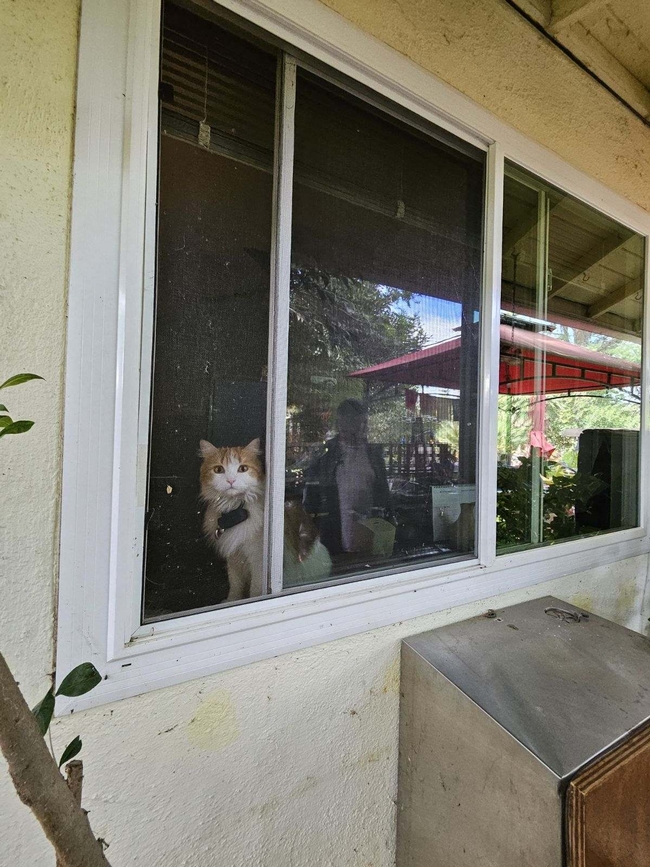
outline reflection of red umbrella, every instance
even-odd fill
[[[638,385],[640,381],[640,365],[566,342],[543,333],[529,331],[508,325],[500,325],[500,344],[499,393],[516,395],[529,395],[541,392],[547,394]],[[461,337],[455,337],[431,346],[373,366],[352,372],[349,376],[385,382],[455,389],[460,388],[460,369]],[[543,385],[535,375],[539,373],[543,367]],[[535,354],[544,361],[543,366],[535,362]]]

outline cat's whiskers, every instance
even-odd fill
[[[252,504],[256,502],[263,497],[263,490],[247,490],[244,495],[244,502],[248,504]]]

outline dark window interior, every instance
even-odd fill
[[[202,538],[198,444],[203,437],[218,446],[246,442],[265,432],[266,410],[270,241],[276,57],[173,4],[165,4],[162,62],[157,284],[148,507],[144,619],[220,603],[227,594],[227,571]],[[206,120],[211,132],[208,146],[199,145],[200,125]]]

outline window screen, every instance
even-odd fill
[[[228,595],[228,576],[225,561],[205,539],[199,473],[199,443],[203,439],[216,447],[245,444],[265,434],[266,414],[268,326],[276,56],[170,3],[165,4],[161,77],[161,123],[159,173],[158,252],[154,366],[152,397],[144,611],[147,618],[218,604]]]
[[[510,165],[505,180],[498,433],[497,544],[502,552],[638,525],[638,465],[641,398],[641,345],[643,312],[644,238],[586,205]]]
[[[474,554],[475,548],[477,401],[484,169],[484,154],[435,129],[421,128],[299,68],[294,123],[293,203],[290,284],[276,289],[289,294],[289,334],[286,414],[267,419],[268,383],[281,374],[268,368],[274,199],[274,147],[279,49],[222,24],[190,4],[165,3],[161,55],[158,244],[143,614],[144,621],[258,597],[279,583],[265,572],[265,505],[270,490],[284,490],[284,591]],[[274,478],[267,478],[266,435],[270,429],[286,430],[286,462]]]
[[[319,535],[315,555],[298,560],[286,545],[284,585],[289,586],[474,552],[479,308],[483,185],[483,158],[454,150],[300,70],[297,85],[287,423],[286,501],[302,503]]]

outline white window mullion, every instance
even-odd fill
[[[539,189],[538,199],[536,270],[536,316],[538,320],[546,321],[548,317],[548,300],[551,283],[549,277],[549,258],[550,206],[548,192]],[[544,544],[544,490],[542,477],[544,472],[543,453],[542,448],[533,448],[531,439],[531,506],[530,539],[532,544]],[[534,370],[535,392],[532,396],[533,406],[545,406],[546,388],[546,351],[537,347],[534,352]],[[541,434],[545,435],[545,413],[539,415],[544,421],[541,425]],[[536,333],[541,333],[543,326],[536,325]]]
[[[267,592],[276,593],[282,590],[283,575],[284,523],[284,492],[289,322],[292,213],[295,98],[296,94],[296,62],[284,53],[279,59],[276,108],[276,131],[274,161],[273,222],[271,257],[271,281],[269,359],[269,386],[267,398],[267,410],[265,546]]]
[[[640,429],[639,468],[638,474],[639,488],[639,526],[648,532],[648,522],[650,515],[650,495],[647,480],[650,469],[650,327],[650,236],[646,235],[644,247],[645,258],[643,306],[642,351],[641,380],[641,406]]]
[[[477,530],[478,558],[482,566],[489,566],[494,562],[496,555],[497,418],[499,389],[500,315],[503,203],[504,155],[500,145],[494,142],[488,149],[486,172],[486,192],[482,305],[480,321],[481,340],[479,407]]]
[[[147,462],[154,317],[158,130],[158,97],[161,0],[132,0],[130,4],[130,32],[124,122],[125,159],[123,174],[117,317],[117,385],[113,463],[112,510],[108,623],[108,658],[119,653],[140,626],[141,612]],[[127,373],[140,369],[141,381]]]

